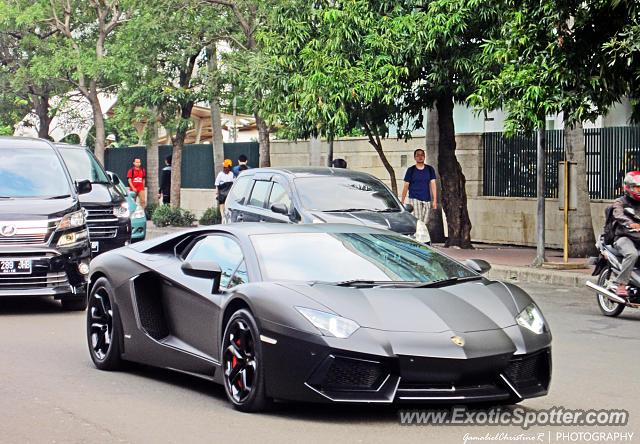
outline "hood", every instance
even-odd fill
[[[374,228],[390,230],[402,234],[414,234],[416,230],[416,218],[410,213],[406,211],[392,212],[359,211],[353,212],[327,212],[313,211],[310,215],[327,223],[343,223],[369,226]]]
[[[27,198],[0,200],[0,219],[4,221],[15,220],[37,220],[60,217],[69,212],[80,208],[77,200],[73,197],[58,199],[47,199]]]
[[[361,326],[385,331],[434,333],[447,331],[468,332],[502,329],[516,324],[517,307],[509,289],[500,283],[478,280],[440,288],[361,288],[339,287],[322,284],[285,284],[290,288],[303,294],[341,316],[354,320]]]
[[[79,196],[82,206],[90,207],[96,205],[108,205],[108,206],[120,204],[126,200],[116,189],[114,185],[110,184],[96,183],[92,183],[92,188],[91,192]]]

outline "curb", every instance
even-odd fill
[[[491,269],[487,274],[488,278],[499,280],[507,280],[516,282],[537,283],[542,283],[551,285],[555,285],[575,287],[583,287],[587,281],[596,282],[597,277],[585,273],[581,273],[564,271],[556,271],[526,267],[521,267],[498,265],[492,265]]]

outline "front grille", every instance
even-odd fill
[[[323,389],[330,390],[352,390],[375,389],[382,382],[381,378],[386,375],[381,364],[364,360],[336,357],[327,372],[322,385]]]
[[[27,245],[32,245],[45,244],[47,235],[45,232],[40,234],[17,234],[10,237],[0,236],[0,246]]]
[[[88,209],[86,210],[87,214],[87,225],[89,232],[89,236],[91,240],[111,239],[117,237],[118,225],[118,218],[114,216],[112,207],[102,207],[104,208]]]
[[[524,356],[513,358],[508,366],[505,370],[505,375],[518,390],[534,388],[541,386],[546,387],[550,378],[550,360],[548,350]]]
[[[54,230],[60,218],[51,219],[12,221],[0,220],[0,246],[8,246],[41,245],[46,244],[50,235]]]
[[[0,275],[0,290],[19,290],[45,288],[52,288],[69,285],[68,279],[65,272],[51,272],[44,274],[37,274],[13,276],[9,275]]]

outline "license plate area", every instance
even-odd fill
[[[18,275],[31,274],[32,270],[32,263],[31,259],[0,258],[0,275]]]

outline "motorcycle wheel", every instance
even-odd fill
[[[596,292],[596,297],[599,307],[601,311],[605,316],[616,317],[620,315],[623,311],[625,307],[625,304],[620,304],[609,299],[606,295]],[[602,270],[598,278],[597,285],[601,286],[606,288],[607,282],[611,277],[612,272],[610,266]]]

